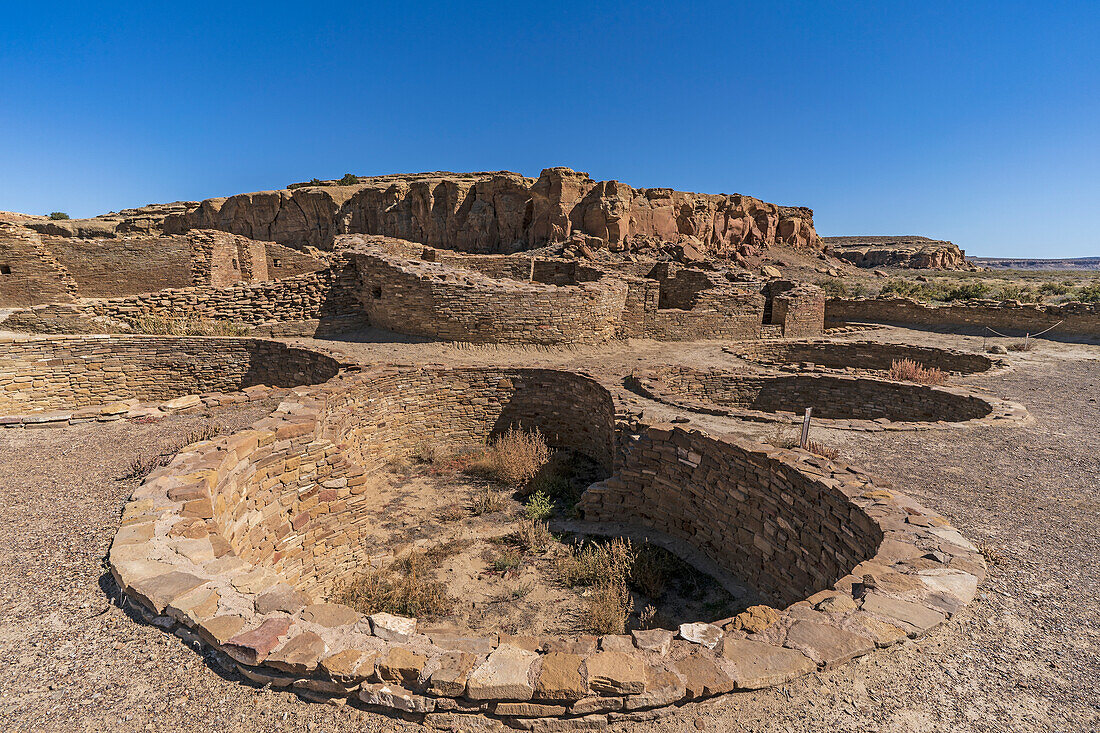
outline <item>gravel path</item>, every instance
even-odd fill
[[[626,731],[1034,731],[1100,731],[1100,445],[1100,347],[1042,342],[1034,352],[1010,355],[1014,370],[960,380],[1028,405],[1036,420],[1025,426],[875,434],[820,430],[814,437],[839,448],[843,457],[940,511],[997,560],[972,606],[924,639],[874,653],[854,663],[771,690],[735,695],[678,709],[665,719],[617,728]],[[421,730],[419,726],[353,708],[304,703],[288,693],[266,691],[223,676],[177,638],[132,620],[111,602],[114,591],[103,560],[134,480],[121,480],[134,453],[151,454],[174,445],[196,427],[213,420],[233,430],[261,416],[271,405],[251,405],[198,416],[171,416],[151,424],[117,423],[46,430],[6,430],[0,436],[0,730],[390,731]],[[585,368],[611,381],[644,364],[731,365],[717,345],[638,342],[602,348],[552,352],[538,349],[466,348],[433,344],[318,341],[359,361],[506,363]],[[982,339],[888,330],[873,337],[978,350]],[[759,435],[770,428],[707,417],[696,424]],[[655,416],[669,413],[652,403],[643,403]]]

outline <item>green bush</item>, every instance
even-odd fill
[[[1086,303],[1100,303],[1100,283],[1093,283],[1091,284],[1082,286],[1077,289],[1074,299]]]
[[[554,510],[554,502],[545,494],[540,490],[533,493],[528,499],[525,508],[525,512],[528,517],[533,520],[540,520],[544,521],[550,517]]]
[[[1065,295],[1071,290],[1065,283],[1045,282],[1039,286],[1039,293],[1046,295]]]
[[[64,212],[56,211],[52,212],[48,215],[50,220],[69,220],[70,216]]]
[[[1016,300],[1022,302],[1035,302],[1039,300],[1039,296],[1035,289],[1029,285],[1007,284],[1000,288],[998,296],[1001,300]]]
[[[353,174],[347,173],[337,182],[341,185],[354,185],[359,183],[359,178]]]
[[[850,294],[846,283],[842,280],[834,278],[820,280],[816,283],[824,292],[827,297],[846,297]]]
[[[989,287],[986,283],[979,281],[971,281],[973,282],[961,283],[947,290],[942,300],[948,301],[977,299],[986,297],[989,293]]]

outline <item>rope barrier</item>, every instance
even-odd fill
[[[1025,334],[1025,339],[1040,336],[1062,324],[1064,319],[1042,331],[1035,334]],[[985,328],[996,335],[1006,338],[1012,338],[1012,337],[997,331],[987,326]]]

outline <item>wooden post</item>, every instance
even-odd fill
[[[803,449],[807,449],[809,440],[809,431],[812,409],[812,407],[807,407],[805,411],[800,440],[800,447]]]

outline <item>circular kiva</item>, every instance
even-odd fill
[[[273,389],[324,382],[337,374],[341,363],[327,355],[278,342],[254,338],[147,336],[76,336],[64,337],[0,339],[0,425],[8,427],[44,427],[133,418],[252,400],[271,395]]]
[[[1007,362],[980,354],[949,349],[872,341],[856,341],[842,342],[826,340],[805,340],[801,341],[741,343],[722,349],[728,353],[748,361],[783,369],[812,369],[889,371],[895,361],[912,360],[925,369],[938,369],[945,372],[961,374],[971,374],[1008,367]]]
[[[635,371],[627,380],[628,386],[645,397],[693,412],[766,422],[801,422],[806,408],[811,408],[814,422],[831,428],[858,430],[913,430],[1027,420],[1028,412],[1022,405],[956,387],[932,386],[874,378],[829,374],[752,373],[717,370],[698,370],[678,365]]]
[[[110,552],[110,570],[134,612],[197,645],[214,648],[206,654],[255,683],[290,689],[311,700],[351,698],[364,705],[421,715],[432,726],[460,725],[462,716],[484,715],[530,731],[604,727],[609,721],[646,719],[652,709],[739,690],[770,687],[930,631],[970,602],[986,569],[980,553],[942,518],[900,493],[874,486],[863,473],[796,450],[786,450],[666,425],[641,425],[617,414],[609,390],[582,374],[540,369],[373,367],[317,386],[295,388],[274,413],[235,435],[193,444],[147,478],[128,502]],[[362,523],[372,521],[369,474],[429,434],[463,444],[515,425],[540,430],[552,445],[582,451],[603,465],[610,477],[587,488],[578,506],[587,522],[633,525],[686,542],[720,567],[752,582],[772,602],[724,620],[609,637],[424,634],[416,619],[380,613],[366,616],[325,599],[334,577],[361,564],[373,548],[360,545]]]

